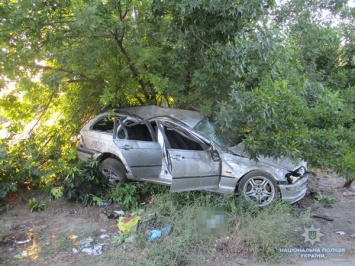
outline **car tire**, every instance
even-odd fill
[[[127,181],[126,173],[124,165],[119,161],[117,159],[111,158],[107,158],[100,163],[98,168],[102,176],[109,187],[114,187],[119,186],[123,184]]]
[[[271,204],[280,198],[280,194],[279,189],[275,180],[271,175],[262,171],[252,171],[244,176],[240,182],[238,186],[238,191],[239,195],[249,202],[252,202],[256,204],[260,207],[264,207]]]

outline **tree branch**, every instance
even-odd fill
[[[207,46],[211,46],[209,44],[204,41],[199,37],[198,37],[194,31],[192,26],[190,26],[190,29],[194,36],[203,44]]]
[[[30,135],[32,132],[37,126],[41,120],[48,109],[53,99],[55,94],[57,91],[58,87],[54,90],[53,91],[47,104],[39,117],[36,122],[33,126],[29,131],[27,134],[28,135]]]
[[[110,32],[116,43],[119,49],[124,56],[128,65],[129,69],[130,69],[133,76],[137,78],[138,82],[140,85],[144,95],[146,99],[149,99],[150,98],[148,93],[147,93],[145,89],[146,87],[144,81],[140,78],[139,77],[139,73],[135,66],[131,60],[124,46],[123,45],[123,34],[120,39],[118,36],[117,31],[115,32],[110,31]]]

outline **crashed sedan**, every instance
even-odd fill
[[[92,157],[100,161],[99,170],[110,186],[120,185],[128,180],[153,182],[170,186],[170,191],[174,192],[198,190],[206,190],[226,194],[237,194],[261,207],[266,206],[279,199],[293,203],[303,198],[306,192],[309,175],[306,162],[301,161],[297,165],[288,159],[276,160],[262,157],[257,161],[249,159],[243,148],[243,143],[240,138],[239,143],[232,143],[217,133],[216,126],[198,112],[153,106],[120,108],[113,113],[102,113],[90,121],[81,131],[81,143],[78,149],[79,159],[85,161]]]

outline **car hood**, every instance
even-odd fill
[[[296,169],[301,166],[305,166],[306,168],[306,162],[301,160],[297,161],[291,160],[291,158],[281,157],[283,158],[276,159],[268,157],[262,156],[261,156],[257,158],[259,164],[269,165],[274,167],[281,168],[286,169],[284,170],[292,171]],[[233,154],[236,155],[247,158],[250,158],[249,154],[244,150],[244,146],[243,143],[238,144],[238,145],[231,147],[228,148],[228,151]]]

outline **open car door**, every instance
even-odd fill
[[[119,149],[124,159],[128,165],[134,177],[138,179],[143,178],[155,178],[159,177],[162,165],[162,152],[160,144],[157,141],[151,126],[144,120],[140,118],[131,116],[116,117],[115,128],[113,136],[113,140],[115,144]]]
[[[171,174],[172,175],[171,192],[188,191],[197,190],[218,188],[220,180],[220,173],[221,163],[217,153],[213,156],[211,147],[186,130],[177,126],[172,126],[164,125],[165,141],[168,142],[167,151]]]

